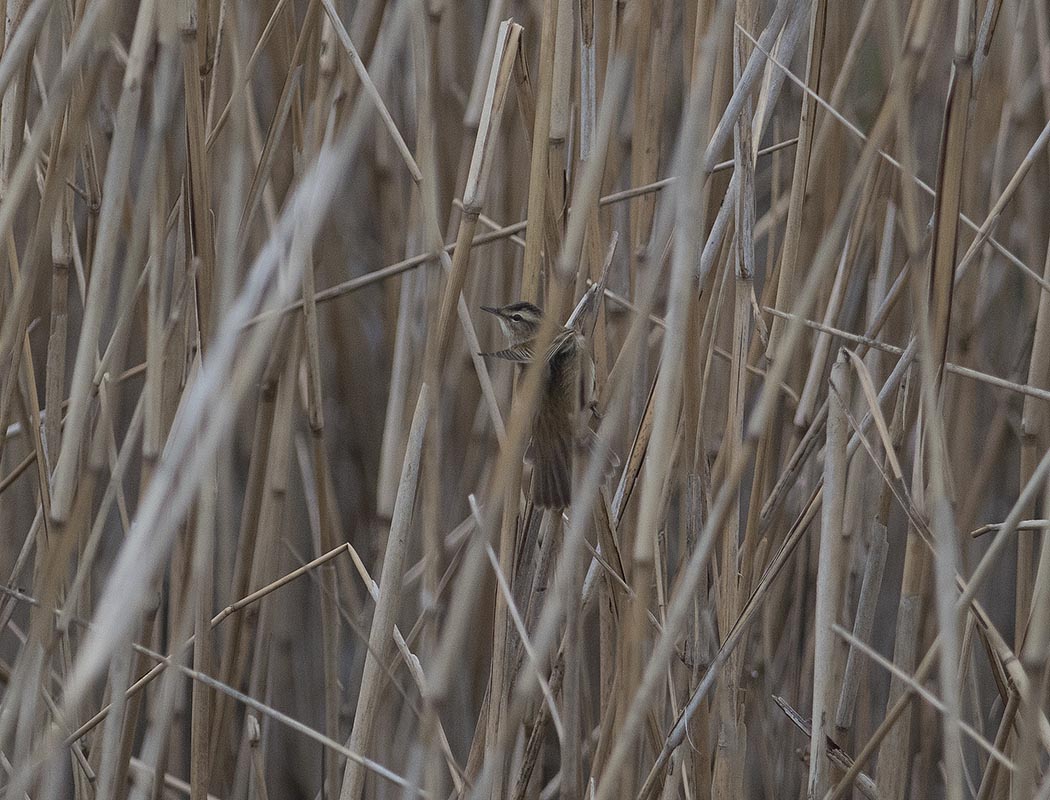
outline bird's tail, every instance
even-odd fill
[[[534,461],[534,466],[532,482],[532,499],[535,505],[541,508],[562,509],[569,506],[571,499],[571,490],[572,478],[571,469],[549,460],[541,460]]]
[[[570,506],[573,480],[574,440],[572,427],[566,415],[541,410],[536,419],[536,426],[527,459],[533,463],[532,493],[533,502],[540,508],[560,509]]]

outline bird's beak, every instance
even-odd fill
[[[481,310],[500,317],[500,310],[497,308],[485,306],[480,306]]]

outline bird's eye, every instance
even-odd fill
[[[522,321],[522,318],[520,314],[513,314],[512,317],[513,320],[518,322]]]

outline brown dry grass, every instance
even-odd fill
[[[486,799],[1050,798],[1050,547],[1042,547],[1050,504],[1050,11],[1043,0],[607,0],[459,3],[442,0],[5,0],[0,75],[0,462],[0,789],[5,800],[470,798]],[[478,306],[529,298],[548,309],[547,339],[593,285],[601,298],[592,335],[602,411],[597,452],[577,473],[573,505],[561,516],[531,507],[523,458],[541,373],[480,357],[500,339]]]

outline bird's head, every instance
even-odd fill
[[[505,335],[515,342],[520,342],[530,340],[538,334],[543,318],[543,313],[541,309],[529,302],[520,301],[499,307],[493,307],[481,306],[483,310],[496,316]]]

